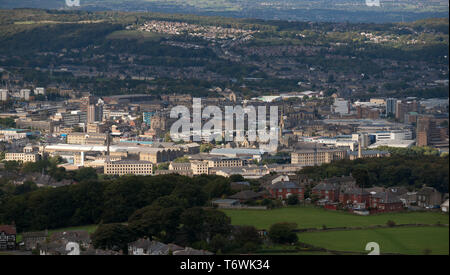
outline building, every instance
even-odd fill
[[[354,188],[342,189],[341,190],[339,197],[339,202],[345,205],[351,205],[355,206],[357,205],[362,206],[366,208],[370,206],[370,198],[371,194],[363,189],[355,187]]]
[[[419,146],[440,146],[440,145],[448,147],[448,127],[447,130],[447,136],[444,130],[441,134],[441,130],[438,128],[436,119],[432,116],[422,116],[417,119],[417,132],[416,145]],[[447,141],[444,140],[447,139]]]
[[[5,89],[0,89],[0,101],[7,101],[9,97],[9,91]]]
[[[34,90],[34,94],[37,95],[45,95],[45,88],[41,87],[36,87]]]
[[[322,200],[334,202],[339,200],[340,188],[339,184],[334,183],[322,182],[314,186],[312,190],[312,194],[318,198],[320,200]]]
[[[21,89],[19,92],[19,96],[20,98],[26,100],[24,101],[29,101],[30,97],[31,91],[30,89]]]
[[[128,254],[131,255],[169,255],[170,248],[169,245],[155,241],[152,241],[148,239],[140,239],[128,245]]]
[[[393,98],[389,98],[387,99],[386,100],[386,115],[389,116],[395,116],[396,112],[397,103],[397,99]]]
[[[417,192],[417,205],[420,207],[429,208],[433,208],[441,205],[442,201],[442,194],[434,188],[432,187],[423,187],[422,189]]]
[[[148,161],[154,163],[158,163],[172,161],[179,157],[183,157],[183,151],[179,148],[174,147],[172,148],[146,148],[142,150],[139,154],[139,157],[141,161]]]
[[[104,133],[107,129],[108,128],[107,125],[98,123],[88,123],[86,127],[86,132],[89,133]]]
[[[191,163],[181,163],[171,162],[169,165],[169,170],[172,171],[191,171]]]
[[[143,112],[143,121],[146,125],[151,127],[151,122],[152,118],[155,113],[156,112]]]
[[[16,248],[16,227],[13,225],[0,225],[0,250],[11,250]]]
[[[332,107],[333,111],[333,113],[341,115],[346,115],[350,113],[350,105],[348,101],[343,99],[337,98],[336,98]]]
[[[289,196],[297,196],[299,200],[303,200],[304,198],[304,188],[302,187],[297,183],[289,181],[288,182],[284,181],[279,181],[267,187],[271,197],[275,199],[280,199],[284,200],[289,198]]]
[[[300,165],[305,166],[311,166],[320,165],[324,163],[331,163],[332,161],[345,159],[347,156],[347,150],[343,149],[332,149],[322,148],[318,149],[314,148],[315,149],[307,149],[297,150],[291,153],[291,163]]]
[[[207,161],[191,161],[191,168],[194,176],[195,175],[209,174],[209,165]]]
[[[89,104],[87,108],[87,123],[92,123],[100,121],[102,121],[103,117],[103,106],[99,104]]]
[[[105,162],[104,169],[104,174],[109,175],[120,175],[118,176],[134,174],[135,175],[153,175],[153,163],[146,161],[138,161],[120,160],[122,161]]]
[[[360,158],[367,158],[384,157],[388,157],[391,155],[388,151],[374,150],[358,150],[358,152],[348,152],[349,158],[350,160],[354,160]]]
[[[231,199],[236,199],[238,200],[242,203],[260,198],[261,198],[262,195],[251,190],[243,190],[229,197]]]
[[[447,199],[442,205],[441,203],[441,208],[442,212],[448,213],[449,211],[449,199]]]
[[[53,132],[56,125],[58,125],[58,122],[50,121],[36,121],[30,120],[18,119],[16,122],[16,127],[23,128],[29,128],[33,130],[37,130],[45,132],[51,133]]]
[[[5,153],[5,160],[8,161],[16,161],[25,163],[28,162],[35,162],[39,160],[40,159],[40,155],[36,153]]]
[[[217,206],[219,208],[228,208],[239,207],[240,205],[240,204],[239,200],[235,199],[218,199],[212,201],[212,204]]]
[[[210,252],[205,250],[198,250],[188,247],[182,247],[178,245],[174,244],[165,244],[160,242],[154,241],[147,239],[140,239],[127,245],[128,246],[128,255],[214,255]]]
[[[61,113],[62,121],[63,125],[66,126],[70,127],[77,126],[81,123],[86,123],[87,121],[87,112],[76,111],[73,111],[69,112]]]
[[[403,204],[399,197],[389,192],[378,192],[374,194],[371,194],[370,199],[370,207],[374,209],[377,212],[391,212],[400,211],[404,209]]]
[[[211,168],[232,167],[241,167],[244,165],[244,161],[242,159],[236,158],[214,158],[209,160],[208,161],[208,166]]]
[[[71,133],[67,135],[67,144],[78,144],[82,145],[93,144],[103,145],[106,144],[107,136],[106,134],[102,133]]]
[[[35,232],[28,232],[22,233],[22,239],[24,246],[26,250],[33,250],[37,248],[39,244],[45,242],[48,236],[48,232],[46,229],[45,231]]]

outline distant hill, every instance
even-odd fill
[[[214,15],[245,18],[253,18],[271,20],[347,22],[371,22],[375,23],[398,22],[404,21],[409,22],[432,17],[448,17],[448,2],[444,0],[429,1],[425,0],[379,0],[380,6],[368,6],[365,0],[79,0],[80,7],[68,7],[65,0],[1,0],[0,8],[6,9],[19,8],[66,9],[77,9],[93,11],[111,10],[122,11],[145,11],[169,13],[188,13],[202,15]]]

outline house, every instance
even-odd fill
[[[323,182],[339,185],[342,188],[352,188],[356,186],[356,182],[355,177],[354,179],[352,175],[348,176],[346,176],[336,177],[336,176],[323,180]]]
[[[241,191],[250,187],[250,183],[246,181],[242,181],[244,182],[232,182],[230,185],[230,186],[232,190],[236,190]]]
[[[140,239],[134,242],[133,242],[128,245],[128,254],[131,255],[214,255],[211,252],[203,250],[198,250],[188,247],[182,247],[175,244],[165,244],[160,242],[154,241],[147,239]]]
[[[90,236],[88,232],[83,230],[78,230],[80,231],[72,231],[56,232],[51,235],[49,239],[50,243],[51,242],[61,241],[66,243],[70,242],[74,242],[79,244],[81,248],[87,248],[90,246],[91,242]]]
[[[239,207],[240,205],[240,204],[239,200],[233,199],[219,199],[212,201],[213,206],[214,205],[216,205],[220,208],[226,208]]]
[[[262,197],[261,194],[259,194],[251,190],[245,190],[240,192],[239,192],[229,197],[230,199],[234,199],[238,200],[242,203],[252,200],[257,199]]]
[[[434,188],[432,187],[426,187],[426,186],[417,192],[417,205],[420,207],[428,208],[432,208],[438,206],[442,203],[442,194]]]
[[[277,199],[282,199],[282,200],[286,199],[290,196],[292,195],[297,196],[299,200],[303,200],[304,198],[304,188],[297,183],[289,181],[280,181],[268,187],[267,188],[269,192],[271,197]]]
[[[48,236],[48,232],[46,229],[45,231],[35,232],[27,232],[22,234],[22,239],[24,246],[25,250],[33,250],[37,248],[39,243],[45,242]]]
[[[323,200],[334,202],[339,200],[340,186],[334,183],[322,182],[312,188],[312,194],[316,196],[317,196],[318,199]]]
[[[188,247],[186,247],[186,248],[182,250],[178,250],[173,252],[173,255],[188,255],[192,256],[201,255],[213,255],[213,253],[205,250],[198,250]]]
[[[0,250],[12,250],[16,248],[16,227],[13,225],[0,225]]]
[[[409,206],[417,204],[417,192],[406,192],[406,193],[399,196],[400,199],[400,201],[401,199],[405,206],[409,207]]]
[[[441,203],[441,208],[442,212],[448,213],[449,211],[449,199],[447,199],[442,205]]]
[[[402,200],[400,200],[400,198],[394,194],[389,192],[378,192],[380,193],[371,194],[370,203],[370,207],[374,209],[375,209],[376,212],[387,212],[400,211],[404,209]]]
[[[287,182],[291,180],[290,179],[288,175],[281,175],[277,176],[277,177],[273,179],[271,183],[274,184],[275,184],[279,182],[283,181]]]
[[[146,239],[140,239],[134,242],[133,242],[128,245],[128,254],[131,255],[168,255],[169,253],[169,246],[163,243]]]
[[[354,187],[356,188],[350,188],[343,190],[341,190],[339,197],[339,202],[345,205],[357,205],[360,210],[363,206],[368,207],[369,207],[370,203],[370,193],[360,188]]]
[[[38,248],[39,246],[39,255],[66,255],[70,252],[66,250],[67,242],[61,240],[57,240],[55,241],[39,243]]]

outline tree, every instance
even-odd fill
[[[287,204],[290,205],[297,205],[299,202],[299,200],[297,196],[295,195],[290,195],[287,200]]]
[[[214,147],[214,145],[210,144],[201,144],[200,147],[200,152],[205,153],[210,152]]]
[[[151,239],[156,237],[168,242],[172,241],[179,226],[180,222],[180,215],[182,211],[181,207],[162,207],[154,203],[153,205],[145,207],[136,211],[129,219],[129,224],[135,235],[139,237],[147,237]]]
[[[238,174],[234,174],[229,177],[231,183],[232,182],[240,182],[245,181],[244,177],[242,175]]]
[[[240,247],[245,253],[252,252],[258,249],[262,243],[262,241],[257,230],[254,226],[242,226],[238,228],[237,228],[235,232],[234,233],[234,240],[236,243],[237,247]]]
[[[101,224],[97,229],[91,236],[92,242],[95,248],[103,249],[107,249],[117,251],[122,250],[126,255],[128,250],[128,244],[136,240],[136,237],[128,227],[128,226],[118,223],[112,224]]]
[[[23,184],[19,185],[15,188],[14,195],[19,195],[23,194],[28,193],[30,192],[38,189],[37,185],[34,182],[30,181],[25,181]]]
[[[286,223],[276,223],[274,224],[270,227],[268,235],[271,240],[276,243],[283,244],[289,243],[293,243],[297,242],[298,238],[296,234],[296,233],[292,231],[297,227],[297,224],[293,223],[289,223],[285,222]]]
[[[78,182],[84,181],[87,180],[97,180],[98,175],[95,169],[90,167],[84,167],[77,170],[76,171],[74,176],[74,180]]]
[[[195,208],[191,208],[184,211],[181,216],[180,221],[183,226],[183,231],[187,234],[189,243],[193,243],[199,241],[210,240],[216,235],[228,236],[231,231],[231,219],[225,214],[223,212],[211,209],[205,210],[196,206]]]

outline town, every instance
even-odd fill
[[[0,11],[0,227],[0,255],[282,255],[364,255],[370,242],[381,243],[380,253],[386,255],[448,255],[449,141],[448,18],[429,18],[412,22],[384,23],[348,23],[304,22],[141,12],[119,12],[13,9]]]

